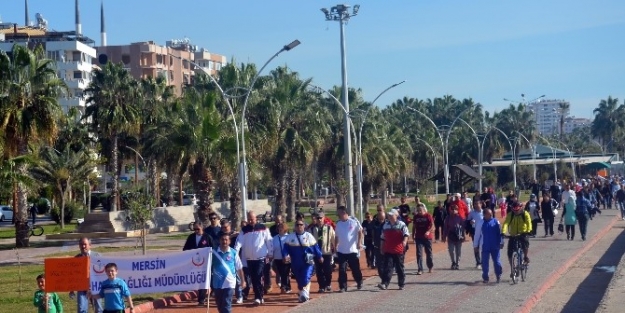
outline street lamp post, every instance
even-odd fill
[[[358,165],[357,178],[358,182],[359,208],[362,221],[363,208],[364,204],[363,203],[362,186],[363,180],[363,176],[362,151],[362,131],[367,117],[370,110],[374,105],[377,100],[385,93],[391,89],[400,85],[405,82],[405,80],[398,83],[393,84],[385,89],[376,96],[372,102],[369,108],[365,111],[360,123],[359,127],[357,144],[358,148],[358,155],[357,157],[358,161]]]
[[[446,188],[446,192],[448,195],[450,191],[449,188],[449,164],[448,155],[449,157],[448,148],[448,142],[451,131],[453,127],[460,117],[467,111],[471,109],[471,107],[468,107],[457,115],[457,117],[455,118],[447,131],[446,137],[445,140],[445,149],[444,147],[445,155],[445,176]]]
[[[573,172],[573,179],[575,183],[577,182],[576,175],[576,171],[573,159],[573,157],[569,148],[565,143],[558,139],[554,138],[557,142],[561,144],[566,148],[569,155],[570,162],[571,168]]]
[[[349,108],[346,61],[345,46],[345,40],[344,25],[351,17],[357,15],[360,5],[355,5],[351,14],[349,11],[350,5],[340,4],[332,7],[330,10],[323,8],[321,10],[325,15],[327,21],[338,21],[340,25],[341,68],[342,78],[342,102],[344,109],[345,116],[344,127],[344,140],[345,162],[345,177],[348,183],[347,208],[350,215],[354,215],[354,199],[353,182],[352,159],[351,150],[350,123],[348,122]]]
[[[424,143],[432,152],[433,157],[434,159],[434,163],[433,174],[435,175],[438,165],[437,156],[434,149],[433,148],[428,142],[423,139],[417,137],[414,139],[416,139]],[[434,180],[434,191],[436,195],[437,197],[438,195],[438,180]]]
[[[445,144],[443,140],[443,133],[447,130],[443,130],[439,129],[444,125],[438,126],[437,127],[436,123],[424,113],[416,109],[407,106],[406,109],[410,110],[422,116],[432,124],[438,135],[438,139],[440,139],[441,145],[442,155],[445,155]],[[447,176],[445,173],[445,181],[446,179],[445,188],[445,193],[448,194],[449,192],[449,181],[447,180]],[[435,181],[436,185],[436,194],[438,194],[438,180]],[[445,159],[443,159],[443,164],[445,161]]]
[[[136,150],[128,146],[123,146],[126,148],[134,152],[141,160],[144,166],[144,169],[148,170],[144,159],[142,155]],[[146,196],[149,196],[149,181],[147,177],[144,177],[145,183],[146,183],[145,192]],[[138,169],[135,169],[135,171],[138,171]]]
[[[542,139],[549,144],[550,148],[552,151],[553,158],[553,162],[554,166],[553,165],[554,173],[554,184],[556,183],[557,179],[557,167],[556,152],[551,143],[545,137],[538,135],[537,136]]]
[[[241,191],[241,202],[243,213],[243,220],[247,222],[247,167],[246,163],[245,134],[245,117],[248,100],[255,83],[266,66],[282,52],[289,51],[296,47],[301,43],[297,39],[284,46],[270,58],[268,59],[256,74],[252,80],[245,95],[240,125],[241,137],[241,155],[239,171],[239,183]]]

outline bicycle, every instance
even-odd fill
[[[265,213],[261,215],[261,217],[264,223],[266,223],[274,221],[274,217],[271,213],[270,211],[266,211]]]
[[[34,236],[41,236],[44,232],[43,226],[33,225],[29,222],[27,224],[29,237]]]
[[[508,236],[504,236],[510,239],[515,238],[515,244],[511,260],[511,267],[512,271],[511,276],[513,284],[516,284],[518,281],[519,275],[523,283],[527,277],[528,264],[524,262],[524,255],[521,243],[519,239],[523,236],[528,234],[521,234],[523,235]]]

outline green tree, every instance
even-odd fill
[[[33,50],[17,44],[12,47],[11,54],[0,50],[0,115],[0,133],[4,146],[3,151],[7,157],[25,156],[29,154],[29,145],[39,142],[49,143],[57,136],[57,117],[61,111],[57,99],[67,90],[66,85],[56,76],[56,67],[52,60],[46,58],[43,46],[39,45]],[[15,219],[16,223],[16,247],[29,247],[27,222],[28,216],[28,189],[23,181],[18,181],[16,187]],[[19,176],[26,176],[28,171],[28,163],[18,163],[16,171]]]
[[[68,146],[63,152],[57,151],[53,148],[46,148],[40,151],[40,158],[35,166],[30,170],[33,177],[42,183],[52,185],[56,190],[56,196],[60,201],[60,216],[65,217],[65,204],[67,200],[67,191],[71,189],[72,183],[77,182],[83,182],[88,180],[89,176],[93,171],[94,165],[88,153],[81,151],[77,152],[72,150]],[[64,218],[60,218],[61,230],[65,225]]]
[[[119,188],[119,137],[125,132],[136,133],[138,128],[139,112],[137,108],[138,101],[137,82],[120,64],[107,63],[102,69],[96,69],[93,74],[93,78],[85,92],[88,96],[87,101],[88,105],[83,119],[91,125],[91,131],[97,134],[99,138],[106,138],[110,143],[110,167],[113,173],[113,187],[111,191],[112,211],[118,210]]]

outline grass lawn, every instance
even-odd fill
[[[77,225],[73,223],[71,224],[66,224],[64,229],[60,229],[60,225],[41,225],[44,229],[43,236],[51,234],[67,233],[72,232],[76,229]],[[13,227],[11,228],[2,228],[0,231],[0,239],[6,239],[15,238],[15,228]]]

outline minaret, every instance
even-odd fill
[[[82,34],[81,24],[80,20],[79,1],[80,0],[75,0],[75,14],[76,32],[76,36],[81,36]]]
[[[25,25],[26,27],[30,26],[29,11],[28,0],[25,0]]]
[[[104,13],[103,0],[101,3],[101,17],[100,15],[101,21],[101,46],[107,46],[107,39],[105,27],[105,20]]]

